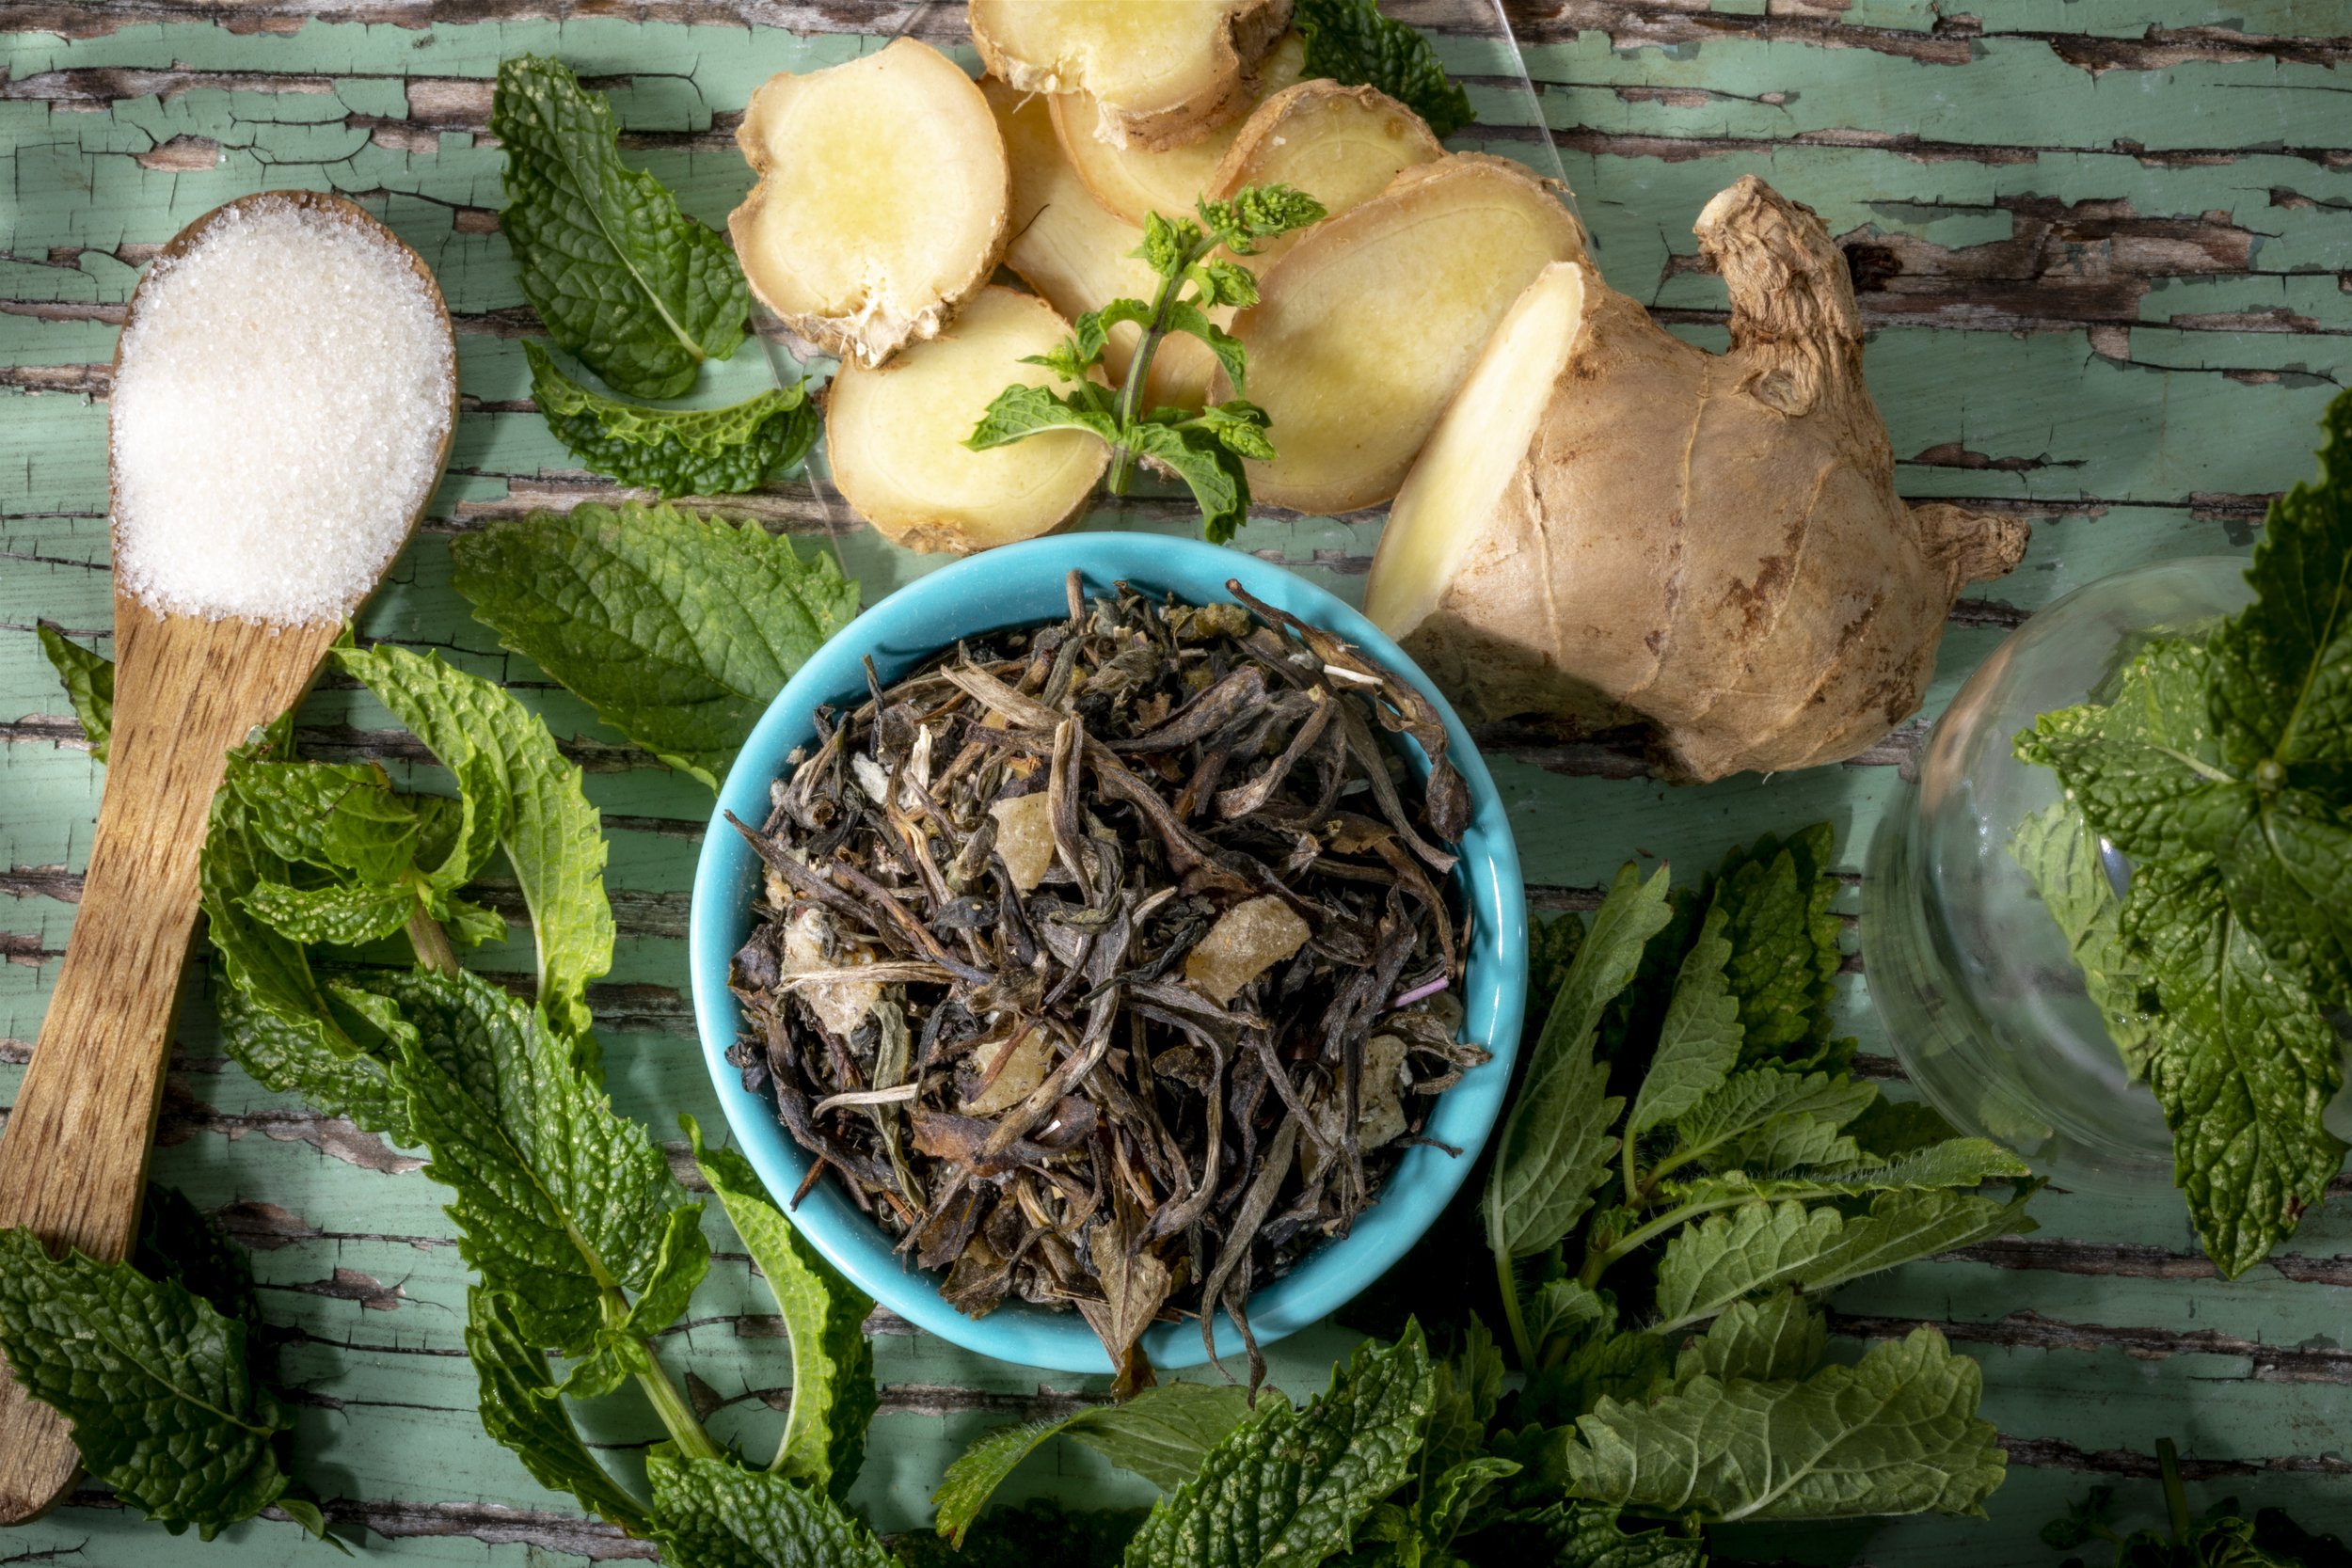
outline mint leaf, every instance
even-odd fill
[[[1429,40],[1407,25],[1382,16],[1375,0],[1298,0],[1292,22],[1307,41],[1303,77],[1330,78],[1349,86],[1370,85],[1413,109],[1440,139],[1454,135],[1476,119],[1466,92],[1448,78]]]
[[[400,931],[417,905],[415,894],[405,887],[378,887],[363,884],[302,889],[262,879],[245,895],[246,907],[255,917],[292,942],[306,944],[361,945]]]
[[[151,1279],[126,1263],[100,1264],[80,1254],[54,1260],[30,1229],[0,1228],[0,1348],[21,1388],[70,1420],[86,1469],[175,1536],[193,1527],[205,1541],[279,1500],[291,1482],[280,1465],[277,1439],[294,1421],[246,1368],[246,1327],[177,1282]]]
[[[1247,186],[1224,201],[1200,200],[1198,210],[1208,236],[1238,256],[1253,254],[1256,242],[1279,236],[1322,221],[1327,212],[1314,197],[1294,187],[1280,183],[1265,186]]]
[[[2343,1084],[2341,1039],[2314,998],[2274,964],[2226,897],[2219,875],[2209,867],[2166,861],[2137,867],[2123,913],[2124,935],[2145,951],[2162,1007],[2153,1020],[2148,1075],[2174,1135],[2175,1174],[2206,1252],[2226,1278],[2241,1274],[2295,1228],[2342,1166],[2346,1147],[2324,1123],[2323,1113]]]
[[[382,1062],[365,1052],[336,1015],[301,946],[249,913],[246,897],[264,880],[282,882],[291,875],[290,863],[270,848],[255,819],[258,813],[228,782],[215,797],[199,868],[209,941],[215,952],[214,1003],[224,1049],[243,1069],[273,1091],[294,1093],[328,1115],[346,1117],[363,1128],[409,1142],[405,1111]],[[234,780],[241,759],[232,753],[230,779]]]
[[[1790,1290],[1782,1290],[1761,1300],[1734,1303],[1680,1354],[1676,1371],[1677,1385],[1686,1385],[1699,1376],[1763,1381],[1802,1379],[1820,1366],[1826,1345],[1826,1323],[1821,1311]]]
[[[728,495],[752,490],[769,476],[791,467],[805,457],[818,434],[818,411],[802,388],[772,389],[729,406],[708,409],[663,409],[601,396],[567,377],[536,343],[525,341],[524,349],[532,372],[532,397],[554,436],[591,470],[667,497]]]
[[[621,163],[611,107],[602,96],[584,92],[569,69],[551,59],[525,55],[501,63],[488,123],[506,154],[501,228],[514,252],[520,288],[556,342],[625,394],[647,398],[675,397],[692,387],[704,358],[729,358],[742,340],[750,308],[749,292],[724,236],[680,213],[675,197],[659,181]]]
[[[1586,935],[1534,1048],[1500,1137],[1485,1200],[1489,1248],[1501,1259],[1533,1256],[1556,1244],[1586,1212],[1618,1146],[1607,1132],[1624,1106],[1622,1101],[1606,1097],[1608,1068],[1593,1059],[1593,1039],[1603,1008],[1630,980],[1648,939],[1666,923],[1668,876],[1663,867],[1644,882],[1630,864],[1622,869]]]
[[[1147,1389],[1124,1404],[1089,1406],[1062,1418],[1039,1420],[998,1429],[972,1445],[949,1465],[933,1499],[936,1530],[959,1546],[994,1492],[1031,1452],[1057,1434],[1069,1436],[1165,1489],[1173,1490],[1193,1478],[1208,1453],[1249,1416],[1249,1395],[1242,1386],[1174,1382]]]
[[[1705,1217],[1680,1229],[1667,1243],[1658,1266],[1657,1333],[1668,1334],[1712,1317],[1742,1297],[1788,1284],[1818,1295],[1862,1275],[2003,1234],[2026,1232],[2036,1227],[2024,1214],[2025,1196],[2006,1203],[1968,1193],[1933,1189],[1882,1192],[1865,1212],[1849,1214],[1830,1206],[1811,1208],[1797,1200],[1754,1202]]]
[[[1210,319],[1200,306],[1185,299],[1171,300],[1167,311],[1166,330],[1187,333],[1204,343],[1217,360],[1237,395],[1246,389],[1247,352],[1240,340]],[[1227,293],[1237,293],[1237,286],[1221,273],[1216,287]],[[1232,271],[1248,277],[1245,270],[1227,262]],[[1254,280],[1249,290],[1254,295]]]
[[[868,1528],[850,1516],[821,1490],[771,1473],[749,1470],[724,1460],[682,1458],[665,1443],[650,1452],[646,1466],[655,1499],[651,1530],[661,1543],[663,1560],[674,1568],[898,1568]]]
[[[2062,801],[2021,821],[2012,835],[2011,851],[2058,927],[2082,975],[2088,992],[2132,1078],[2144,1078],[2147,1072],[2151,1049],[2148,982],[2140,961],[2123,940],[2121,926],[2122,902],[2099,850],[2098,840],[2081,813]]]
[[[131,1261],[135,1270],[152,1280],[183,1286],[226,1318],[254,1325],[262,1320],[249,1259],[181,1190],[151,1181],[147,1187]]]
[[[1625,1135],[1629,1138],[1685,1115],[1723,1084],[1740,1056],[1741,1037],[1738,1000],[1731,995],[1725,969],[1734,953],[1731,942],[1723,936],[1727,915],[1719,908],[1708,911],[1698,937],[1684,960],[1668,1006],[1655,1055],[1634,1101]]]
[[[1572,1499],[1539,1510],[1525,1521],[1552,1555],[1527,1560],[1580,1568],[1707,1568],[1706,1542],[1693,1536],[1676,1535],[1661,1525],[1629,1533],[1616,1509]]]
[[[232,756],[224,782],[245,804],[252,829],[277,856],[382,886],[401,879],[415,862],[424,826],[414,800],[396,795],[382,768],[372,763],[339,765]]]
[[[669,1210],[652,1264],[625,1310],[614,1310],[609,1302],[589,1354],[576,1364],[559,1386],[560,1392],[577,1399],[597,1398],[617,1390],[633,1375],[652,1376],[656,1371],[648,1342],[686,1315],[692,1293],[707,1274],[710,1258],[708,1244],[700,1228],[701,1208],[697,1205]]]
[[[1226,445],[1213,426],[1197,422],[1174,425],[1148,420],[1129,428],[1125,442],[1136,454],[1187,484],[1204,518],[1204,537],[1213,544],[1229,543],[1247,518],[1250,494],[1241,457]]]
[[[1693,1181],[1663,1183],[1661,1191],[1677,1202],[1715,1204],[1750,1196],[1774,1199],[1795,1197],[1809,1201],[1855,1196],[1875,1192],[1971,1187],[1992,1180],[2019,1180],[2030,1176],[2030,1167],[2010,1149],[1984,1138],[1956,1138],[1923,1148],[1884,1164],[1857,1161],[1819,1169],[1761,1167],[1763,1175],[1737,1169]],[[1847,1156],[1852,1153],[1851,1142],[1838,1139]]]
[[[964,445],[975,451],[985,451],[1050,430],[1066,429],[1084,431],[1113,442],[1119,438],[1119,423],[1113,415],[1099,406],[1092,383],[1082,383],[1080,391],[1065,395],[1045,388],[1017,383],[1008,387],[991,402]]]
[[[2352,780],[2352,397],[2338,395],[2325,416],[2318,482],[2298,484],[2272,502],[2247,578],[2257,598],[2212,638],[2211,717],[2232,772],[2251,779],[2265,761],[2276,766],[2280,786],[2321,785],[2340,802]],[[2333,958],[2342,967],[2345,952],[2339,939]]]
[[[453,584],[506,647],[533,660],[633,741],[714,789],[753,726],[788,677],[858,610],[859,589],[827,554],[802,555],[787,538],[771,535],[755,522],[731,524],[671,507],[586,503],[562,515],[539,511],[453,542]]]
[[[2054,768],[2069,800],[2079,805],[2098,832],[2136,861],[2210,853],[2233,840],[2253,811],[2253,792],[2226,772],[2206,713],[2207,654],[2195,642],[2165,639],[2149,643],[2124,671],[2113,703],[2046,712],[2016,742],[2021,758]]]
[[[1534,916],[1529,923],[1528,1040],[1531,1046],[1549,1014],[1550,1006],[1572,966],[1584,939],[1585,923],[1575,914],[1565,913],[1548,917]]]
[[[1361,1344],[1327,1390],[1301,1413],[1279,1399],[1269,1400],[1211,1450],[1197,1475],[1156,1506],[1124,1554],[1129,1568],[1309,1568],[1347,1548],[1355,1524],[1405,1481],[1432,1400],[1432,1369],[1419,1327],[1411,1324],[1394,1345]]]
[[[509,1300],[478,1285],[469,1290],[469,1319],[464,1338],[478,1376],[480,1418],[487,1433],[518,1456],[532,1478],[547,1488],[570,1493],[581,1505],[615,1525],[642,1536],[650,1525],[645,1508],[608,1475],[587,1449],[555,1388],[545,1354],[526,1338]]]
[[[536,948],[536,997],[549,1022],[569,1039],[585,1041],[592,1020],[585,997],[587,985],[611,968],[615,929],[601,879],[607,851],[598,813],[585,800],[579,767],[563,757],[546,725],[497,685],[451,668],[435,657],[381,644],[370,650],[340,649],[333,655],[340,670],[360,681],[458,777],[469,816],[468,840],[486,828],[505,849],[529,909]]]
[[[873,1304],[808,1244],[771,1198],[746,1158],[732,1149],[706,1149],[699,1127],[691,1117],[680,1117],[695,1161],[767,1282],[785,1321],[792,1351],[791,1406],[772,1469],[844,1496],[861,1466],[868,1425],[878,1406],[872,1348],[863,1329]]]
[[[69,641],[55,624],[41,619],[37,624],[38,639],[60,679],[76,718],[90,747],[91,754],[102,763],[107,760],[113,714],[114,667],[111,659]]]
[[[1825,1128],[1834,1134],[1878,1100],[1876,1086],[1824,1073],[1803,1074],[1760,1069],[1736,1074],[1707,1093],[1677,1124],[1678,1142],[1670,1168],[1690,1161],[1720,1167],[1740,1164],[1740,1153],[1754,1151],[1774,1129],[1794,1123]]]
[[[485,1288],[510,1299],[516,1323],[532,1344],[584,1356],[599,1346],[598,1331],[623,1292],[644,1293],[675,1263],[664,1261],[675,1193],[665,1157],[640,1123],[619,1117],[537,1012],[477,975],[417,973],[379,977],[374,984],[417,1029],[417,1038],[402,1042],[399,1078],[415,1136],[433,1155],[425,1173],[452,1190],[461,1256],[481,1274]],[[697,1229],[687,1266],[699,1275],[708,1259]]]
[[[1831,909],[1837,884],[1827,873],[1834,846],[1831,827],[1824,822],[1783,841],[1770,834],[1730,856],[1710,885],[1712,904],[1725,912],[1724,933],[1734,950],[1726,970],[1731,990],[1738,999],[1742,1035],[1741,1066],[1843,1069],[1851,1059],[1855,1041],[1829,1038],[1836,976],[1842,964],[1839,923]]]
[[[1611,1504],[1723,1521],[1803,1519],[1922,1512],[1976,1514],[2004,1477],[2005,1457],[1991,1423],[1977,1418],[1982,1378],[1973,1360],[1952,1354],[1939,1332],[1923,1326],[1903,1340],[1875,1345],[1856,1367],[1830,1366],[1799,1382],[1699,1375],[1647,1406],[1605,1400],[1581,1418],[1565,1459],[1578,1495]]]

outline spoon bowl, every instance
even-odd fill
[[[0,1143],[0,1227],[30,1227],[58,1255],[72,1249],[103,1263],[127,1257],[136,1227],[179,987],[199,902],[199,858],[230,750],[301,699],[347,618],[375,587],[369,582],[334,617],[283,626],[245,619],[160,613],[118,586],[114,603],[115,704],[106,778],[77,915],[31,1062]],[[67,1422],[0,1370],[0,1526],[23,1521],[44,1510],[71,1482],[79,1462]],[[374,217],[342,197],[283,190],[241,198],[198,218],[164,247],[128,306],[124,336],[136,319],[148,281],[195,248],[223,217],[268,203],[287,204],[363,229],[399,249],[423,281],[449,348],[449,417],[431,472],[437,476],[448,458],[457,418],[455,359],[446,307],[429,268]],[[416,496],[406,529],[411,536],[434,486]]]

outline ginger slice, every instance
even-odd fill
[[[967,10],[973,39],[990,73],[1022,92],[1090,93],[1098,105],[1095,136],[1111,144],[1162,150],[1194,140],[1248,111],[1249,76],[1290,24],[1291,0],[972,0]]]
[[[1444,146],[1417,113],[1375,88],[1318,80],[1299,83],[1265,99],[1243,124],[1201,193],[1211,200],[1229,199],[1243,187],[1288,184],[1318,198],[1330,219],[1379,195],[1400,172],[1444,157]],[[1262,243],[1249,264],[1261,271],[1311,230],[1298,230]]]
[[[918,550],[964,553],[1046,533],[1084,506],[1108,460],[1108,447],[1084,431],[1056,431],[980,452],[962,446],[995,396],[1013,382],[1046,385],[1052,373],[1022,358],[1046,353],[1069,335],[1070,326],[1044,300],[993,285],[973,297],[941,336],[910,346],[878,370],[845,363],[827,398],[827,443],[834,482],[853,507],[888,538]]]
[[[1091,93],[1067,93],[1047,98],[1053,123],[1070,163],[1097,200],[1129,223],[1140,226],[1152,211],[1172,219],[1191,216],[1248,119],[1240,117],[1193,141],[1161,151],[1106,142],[1094,134],[1103,113]],[[1251,108],[1300,80],[1306,47],[1299,34],[1286,34],[1260,64],[1247,89]]]
[[[1004,261],[1018,277],[1071,320],[1120,297],[1152,299],[1158,278],[1134,253],[1142,244],[1142,230],[1104,207],[1081,182],[1055,131],[1046,97],[1018,92],[993,79],[981,84],[1008,150],[1012,177],[1011,238]],[[1204,404],[1216,363],[1205,344],[1185,334],[1169,334],[1154,354],[1146,387],[1146,405],[1198,407]],[[1122,322],[1108,333],[1104,366],[1114,383],[1124,381],[1142,327]],[[1208,313],[1220,325],[1230,325],[1233,309],[1225,306]]]
[[[1582,230],[1548,182],[1502,158],[1465,152],[1406,169],[1375,198],[1314,228],[1260,277],[1261,303],[1237,316],[1232,330],[1248,349],[1247,395],[1268,410],[1277,459],[1248,465],[1253,495],[1262,502],[1326,515],[1371,506],[1391,499],[1500,319],[1546,264],[1583,256]],[[1220,374],[1211,396],[1230,396]]]
[[[1583,261],[1547,268],[1512,307],[1398,494],[1366,587],[1365,613],[1398,640],[1472,722],[1536,712],[1582,729],[1647,721],[1663,772],[1686,782],[1840,761],[1874,743],[1919,705],[1951,603],[1965,583],[2006,574],[2025,548],[2023,523],[1936,501],[1909,507],[1896,494],[1891,445],[1862,377],[1862,327],[1843,257],[1816,215],[1750,177],[1710,201],[1695,230],[1730,293],[1732,350],[1717,356],[1676,339]]]
[[[1004,254],[1011,185],[1005,150],[983,96],[961,67],[929,44],[902,38],[876,54],[806,74],[779,73],[755,93],[736,138],[760,182],[729,219],[730,235],[752,289],[792,330],[843,359],[876,366],[906,343],[936,335],[959,305],[983,285]]]

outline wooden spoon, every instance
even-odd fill
[[[0,1141],[0,1227],[32,1227],[57,1255],[72,1247],[102,1262],[125,1259],[135,1233],[181,974],[199,907],[199,856],[229,750],[298,702],[363,592],[334,619],[291,626],[158,613],[118,588],[114,610],[116,681],[109,763],[80,904],[35,1053]],[[21,1522],[47,1508],[71,1483],[79,1463],[68,1423],[48,1406],[29,1399],[0,1369],[0,1526]],[[362,208],[337,196],[285,190],[241,198],[197,219],[162,249],[147,278],[194,246],[223,214],[259,203],[291,203],[369,230],[403,250],[431,294],[445,336],[451,331],[438,289],[428,267]],[[434,468],[446,464],[457,417],[453,339],[449,421]],[[430,498],[430,487],[416,498],[410,531]],[[125,317],[135,321],[145,278]]]

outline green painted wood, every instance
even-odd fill
[[[1983,0],[1963,19],[1901,0],[1724,0],[1693,10],[1623,0],[1521,7],[1543,111],[1605,268],[1692,341],[1721,345],[1722,289],[1693,266],[1690,223],[1715,190],[1754,170],[1819,210],[1861,264],[1870,373],[1911,496],[1974,498],[2034,521],[2026,563],[1956,611],[1927,708],[1932,714],[2021,616],[2105,574],[2146,560],[2246,549],[2267,494],[2307,472],[2315,418],[2352,361],[2352,126],[2341,110],[2351,45],[2339,0],[2255,0],[2149,24],[2140,0]],[[108,623],[103,454],[105,369],[123,304],[152,247],[220,199],[274,183],[336,188],[366,200],[434,264],[458,319],[466,416],[432,521],[363,618],[367,634],[425,646],[516,688],[573,749],[609,821],[620,952],[596,998],[616,1103],[672,1140],[680,1110],[718,1123],[684,997],[684,904],[707,796],[639,757],[469,619],[449,586],[448,539],[487,518],[603,494],[525,410],[524,313],[496,222],[500,157],[484,126],[498,59],[534,49],[608,81],[635,157],[717,220],[748,186],[731,128],[759,81],[871,49],[853,7],[738,8],[648,0],[636,16],[552,19],[544,0],[360,0],[307,22],[296,0],[260,0],[230,26],[109,0],[70,8],[1,0],[0,121],[0,1106],[12,1101],[71,924],[101,782],[28,631],[39,617],[102,642]],[[2047,1194],[2038,1233],[1863,1282],[1835,1304],[1849,1345],[1935,1322],[1979,1357],[2013,1467],[1987,1522],[1917,1521],[1733,1543],[1760,1554],[1933,1567],[2045,1562],[2039,1523],[2169,1431],[2201,1466],[2200,1499],[2233,1490],[2352,1529],[2352,1367],[2341,1329],[2352,1275],[2352,1203],[2323,1210],[2273,1262],[2231,1285],[2211,1276],[2176,1206]],[[302,1420],[303,1467],[375,1557],[422,1563],[515,1564],[641,1554],[541,1490],[478,1431],[460,1341],[464,1279],[437,1192],[409,1155],[262,1089],[221,1060],[199,988],[182,1018],[156,1167],[250,1241]],[[1918,725],[1851,766],[1673,791],[1623,754],[1501,729],[1486,736],[1539,905],[1578,907],[1635,850],[1692,873],[1760,830],[1830,817],[1850,872],[1899,794]],[[1101,1390],[1100,1383],[993,1363],[877,1320],[885,1406],[856,1497],[886,1528],[917,1528],[946,1459],[993,1423]],[[756,1282],[715,1218],[720,1260],[674,1351],[726,1401],[719,1429],[755,1444],[778,1431],[789,1364]],[[161,1535],[88,1492],[0,1547],[103,1564],[316,1560],[294,1526],[257,1522],[209,1548]],[[739,508],[838,552],[873,598],[925,569],[783,483]],[[1356,596],[1376,519],[1267,518],[1240,543]],[[366,694],[330,688],[302,716],[313,750],[376,756],[430,787]],[[1537,131],[1491,45],[1444,39],[1488,125],[1471,140],[1528,158]],[[1008,1495],[1142,1502],[1148,1488],[1064,1447],[1025,1466]],[[1317,1386],[1348,1336],[1323,1328],[1275,1349],[1276,1381],[1296,1393]],[[1858,971],[1843,1006],[1870,1063],[1894,1068]],[[622,1464],[650,1429],[619,1399],[591,1419]],[[750,351],[708,375],[699,395],[720,401],[766,383]],[[1394,0],[1400,12],[1444,23],[1462,0]]]

